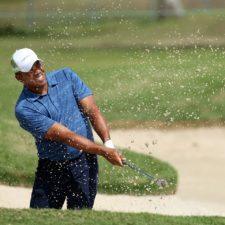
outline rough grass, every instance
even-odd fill
[[[50,225],[62,225],[60,224],[69,225],[96,225],[94,224],[102,225],[106,224],[111,225],[123,224],[124,225],[131,225],[135,224],[142,225],[182,225],[225,225],[225,218],[219,217],[191,216],[193,217],[183,216],[168,216],[158,215],[143,213],[114,213],[105,211],[99,212],[98,211],[82,210],[78,211],[68,210],[63,211],[59,210],[24,210],[0,209],[0,225],[7,225],[11,224],[16,225],[29,225],[33,224]]]

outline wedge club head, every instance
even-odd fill
[[[154,182],[159,186],[157,187],[164,188],[168,186],[168,185],[167,181],[164,179],[158,179],[151,175],[143,171],[139,168],[135,166],[134,165],[129,163],[125,160],[123,160],[123,165],[125,165],[138,172],[146,177],[150,180]]]

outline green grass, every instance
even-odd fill
[[[69,225],[76,225],[80,224],[85,225],[94,225],[96,224],[101,225],[105,224],[112,225],[116,225],[120,224],[127,225],[132,225],[136,224],[141,225],[177,225],[175,224],[184,225],[221,225],[225,224],[225,218],[219,217],[214,217],[194,216],[190,217],[186,216],[166,216],[158,215],[143,213],[115,213],[103,211],[102,212],[85,210],[76,211],[72,211],[66,210],[67,211],[51,210],[24,210],[0,209],[0,224],[3,225],[31,225],[35,224],[48,225],[62,225],[60,224]]]
[[[106,117],[110,122],[123,121],[134,121],[138,122],[151,121],[157,121],[172,124],[176,122],[195,122],[203,124],[209,121],[219,124],[225,120],[225,104],[223,100],[225,93],[224,87],[225,81],[224,77],[225,67],[224,49],[210,48],[154,50],[155,49],[133,50],[91,49],[63,49],[59,46],[55,49],[47,46],[44,41],[31,39],[29,43],[39,54],[45,61],[45,66],[48,71],[62,67],[70,67],[74,69],[91,88],[95,95],[98,104]],[[21,86],[14,78],[8,63],[11,54],[16,47],[16,42],[19,47],[24,45],[24,40],[12,39],[2,39],[0,46],[3,51],[5,56],[1,57],[5,66],[2,70],[3,74],[1,78],[0,89],[0,106],[2,117],[8,120],[14,119],[14,106],[17,96],[20,92]]]

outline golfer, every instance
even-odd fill
[[[39,158],[30,203],[30,208],[52,208],[61,209],[66,198],[67,200],[67,208],[71,209],[92,208],[94,203],[97,190],[98,176],[98,168],[97,155],[102,156],[112,164],[123,167],[122,157],[114,147],[110,137],[109,130],[105,120],[96,104],[92,93],[85,83],[80,79],[78,75],[68,68],[60,69],[46,74],[42,62],[33,50],[27,48],[23,48],[15,51],[11,59],[11,63],[16,79],[23,84],[23,89],[17,101],[15,109],[16,117],[21,127],[31,133],[35,139]],[[103,142],[104,145],[95,144],[94,141],[90,123]]]

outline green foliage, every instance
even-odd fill
[[[116,213],[104,211],[102,212],[86,210],[73,211],[73,210],[30,210],[0,209],[0,224],[3,225],[11,224],[16,225],[30,225],[34,224],[49,225],[62,225],[60,224],[69,225],[96,225],[94,224],[103,225],[107,224],[110,225],[118,225],[116,224],[131,225],[135,224],[142,225],[177,225],[225,225],[225,218],[219,217],[213,217],[195,216],[191,217],[185,216],[168,216],[158,215],[143,213]]]
[[[10,34],[15,37],[19,33],[25,33],[25,37],[32,36],[36,33],[43,37],[54,39],[62,38],[65,39],[85,39],[90,42],[88,46],[94,41],[96,47],[102,46],[115,47],[137,47],[153,46],[157,47],[166,46],[188,47],[193,46],[207,46],[211,45],[218,46],[225,45],[224,36],[225,9],[211,11],[204,14],[192,12],[187,14],[181,18],[172,18],[160,21],[156,20],[156,13],[152,13],[148,11],[139,11],[135,10],[129,11],[122,11],[118,9],[110,11],[105,8],[96,12],[90,7],[79,8],[72,0],[70,4],[62,4],[56,3],[52,6],[47,3],[39,3],[37,7],[33,7],[34,12],[28,12],[27,5],[11,7],[1,6],[4,12],[0,12],[0,21],[1,33],[4,32],[8,33],[10,27]],[[62,9],[67,5],[68,9]]]
[[[37,30],[31,30],[24,28],[18,28],[12,25],[13,24],[7,24],[9,25],[0,26],[0,36],[5,37],[15,36],[20,37],[34,37],[47,36],[47,32],[43,29]]]

